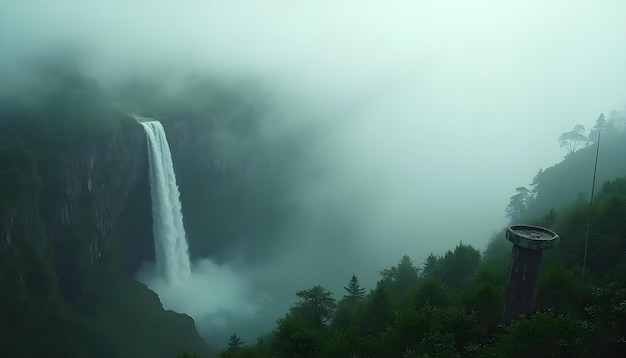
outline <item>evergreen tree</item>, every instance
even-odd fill
[[[593,144],[597,141],[598,137],[598,133],[602,133],[603,134],[607,128],[609,124],[609,123],[605,118],[604,114],[602,112],[597,119],[594,125],[590,131],[588,137],[588,144]]]
[[[378,273],[382,276],[382,280],[385,284],[392,285],[395,280],[397,269],[394,265],[393,267],[392,267],[388,269],[384,269]]]
[[[511,222],[515,222],[521,220],[523,216],[526,211],[530,196],[530,191],[525,187],[519,187],[515,189],[517,193],[510,198],[510,202],[506,209],[506,217],[511,219]]]
[[[331,297],[332,293],[321,286],[317,285],[310,289],[299,291],[295,294],[301,299],[292,310],[295,313],[309,320],[315,327],[319,328],[330,319],[331,319],[336,308],[336,304],[335,299]]]
[[[363,301],[352,302],[344,298],[337,306],[332,322],[332,327],[334,330],[347,328],[351,326],[360,326],[362,323],[364,312],[365,306],[365,302]]]
[[[451,295],[448,288],[438,279],[430,277],[425,279],[413,290],[410,302],[414,307],[418,309],[426,305],[446,307],[451,303]]]
[[[397,267],[394,287],[396,292],[400,294],[405,292],[418,282],[419,278],[419,268],[415,267],[412,261],[408,255],[404,255],[401,259]]]
[[[233,335],[229,337],[228,346],[228,352],[231,353],[237,352],[241,347],[244,343],[234,332]]]
[[[404,255],[400,260],[397,266],[381,271],[382,281],[390,287],[395,295],[402,295],[408,291],[411,286],[418,282],[419,278],[419,268],[415,267],[409,256]]]
[[[423,266],[422,275],[423,277],[427,277],[436,275],[438,272],[439,263],[439,259],[434,253],[430,253],[430,254],[426,259]]]
[[[448,251],[442,260],[441,267],[441,278],[450,288],[458,288],[464,285],[479,266],[481,257],[480,252],[472,246],[464,244],[460,242],[453,251]]]
[[[529,201],[531,201],[535,199],[539,191],[539,185],[541,181],[541,177],[543,173],[543,169],[539,169],[537,173],[533,178],[532,182],[530,184],[531,189],[530,190]]]
[[[310,357],[312,358],[317,356],[317,351],[321,344],[321,340],[319,332],[311,328],[310,322],[306,322],[304,318],[296,314],[288,313],[285,317],[278,320],[276,329],[274,332],[272,340],[272,357],[286,358],[299,357]]]
[[[376,289],[370,292],[366,305],[365,324],[365,328],[368,333],[377,335],[385,331],[388,326],[393,320],[393,309],[391,296],[384,281],[379,281],[377,284]]]
[[[347,287],[344,287],[348,294],[344,295],[344,299],[348,300],[350,302],[357,302],[363,300],[365,293],[365,289],[360,287],[360,285],[357,276],[353,274]]]

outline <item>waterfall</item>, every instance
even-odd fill
[[[180,196],[173,167],[170,150],[162,124],[157,121],[140,122],[144,128],[147,138],[148,145],[152,207],[154,240],[157,272],[160,276],[170,282],[175,283],[186,279],[191,275],[190,263],[181,207]]]

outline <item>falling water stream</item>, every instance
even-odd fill
[[[148,145],[151,194],[153,218],[153,227],[157,273],[164,279],[171,283],[181,282],[189,278],[191,274],[190,262],[181,208],[180,196],[175,175],[169,146],[162,124],[156,120],[140,122],[146,133]]]

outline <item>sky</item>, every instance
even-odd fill
[[[331,275],[349,278],[353,270],[373,272],[393,264],[406,252],[419,264],[432,251],[441,253],[462,240],[483,248],[493,232],[505,225],[504,210],[516,186],[528,185],[539,168],[547,168],[562,159],[565,152],[557,143],[558,136],[579,123],[591,126],[599,114],[626,106],[626,2],[622,1],[412,1],[182,1],[176,2],[154,1],[3,1],[0,5],[0,71],[8,84],[17,84],[16,65],[27,57],[65,43],[77,44],[86,50],[89,70],[105,85],[138,73],[153,71],[205,71],[219,77],[248,77],[271,84],[275,91],[277,111],[289,115],[292,126],[315,124],[324,131],[314,150],[326,171],[325,177],[294,194],[309,219],[309,225],[321,227],[328,209],[349,217],[361,237],[354,265],[338,273],[335,265],[310,275],[319,280]],[[304,270],[320,261],[308,260],[285,260],[256,272],[279,275],[287,264]],[[322,250],[313,240],[298,242],[297,251]],[[212,265],[198,263],[205,271]],[[338,260],[338,254],[325,260]]]

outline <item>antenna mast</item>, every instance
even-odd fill
[[[596,177],[598,158],[599,152],[600,140],[601,128],[598,128],[598,134],[596,150],[593,178],[592,185],[590,202],[589,209],[587,226],[586,231],[585,246],[584,251],[582,271],[582,280],[584,281],[586,265],[588,249],[588,243],[589,239],[591,222],[594,196]]]

